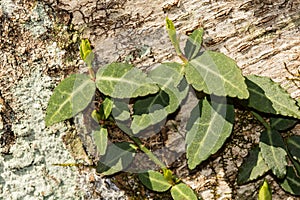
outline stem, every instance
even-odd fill
[[[271,129],[270,125],[262,118],[264,117],[262,117],[257,113],[253,111],[250,112],[255,116],[256,119],[260,121],[267,130],[270,131]]]
[[[95,74],[91,64],[88,64],[88,71],[90,76],[93,81],[95,81],[96,77],[95,79]]]
[[[181,53],[176,55],[180,56],[178,57],[185,63],[183,64],[187,64],[188,63],[188,59]]]
[[[167,169],[166,165],[159,160],[150,150],[141,143],[140,139],[137,138],[131,135],[129,135],[132,140],[137,144],[140,149],[141,150],[157,165],[162,169]]]

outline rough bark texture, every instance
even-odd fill
[[[299,91],[296,85],[286,80],[287,77],[292,77],[284,67],[284,62],[288,69],[296,74],[300,64],[299,51],[300,36],[299,32],[300,16],[300,1],[277,0],[215,1],[211,0],[201,1],[177,0],[164,1],[160,0],[148,1],[130,0],[117,0],[104,2],[98,1],[60,1],[65,5],[60,7],[73,13],[72,23],[76,25],[83,25],[88,27],[85,36],[91,39],[98,53],[100,63],[110,61],[127,54],[143,45],[149,45],[152,49],[154,63],[168,59],[174,51],[168,39],[164,26],[166,16],[173,20],[179,33],[184,35],[201,26],[205,29],[204,43],[207,49],[214,49],[222,52],[236,60],[244,74],[256,74],[270,77],[287,88],[293,97],[299,97]]]
[[[145,1],[139,0],[47,0],[41,3],[33,1],[12,1],[8,0],[1,4],[1,34],[0,83],[2,96],[0,92],[0,109],[1,153],[8,154],[0,157],[0,182],[0,197],[20,198],[25,199],[30,197],[41,198],[46,196],[52,199],[64,198],[67,192],[72,197],[99,198],[105,194],[109,195],[110,191],[103,192],[106,186],[94,173],[84,172],[80,175],[64,168],[61,170],[52,166],[51,163],[63,163],[71,158],[59,145],[60,141],[51,138],[55,133],[57,138],[62,132],[64,142],[74,158],[90,162],[84,153],[80,141],[77,145],[70,144],[78,139],[73,127],[62,125],[49,130],[44,127],[42,115],[54,84],[78,68],[82,71],[86,70],[78,57],[77,45],[72,40],[76,41],[76,30],[83,30],[83,37],[89,38],[96,51],[96,68],[110,62],[127,60],[146,70],[163,61],[177,60],[165,29],[165,16],[173,20],[178,31],[182,35],[181,39],[198,27],[205,27],[204,48],[220,51],[237,61],[244,74],[254,74],[267,76],[280,83],[295,99],[300,97],[298,70],[300,63],[300,0],[229,0],[205,0],[201,1],[179,0],[164,1],[160,0]],[[237,115],[238,122],[235,126],[235,130],[227,145],[219,153],[197,168],[197,172],[188,172],[186,165],[178,167],[177,173],[183,175],[183,180],[196,190],[205,199],[256,199],[260,182],[237,187],[236,180],[237,170],[253,143],[257,143],[260,127],[254,119],[243,114]],[[283,192],[269,175],[268,180],[272,181],[273,199],[297,199]],[[59,25],[72,25],[74,29],[61,29]],[[23,187],[13,194],[11,188],[18,188],[19,183]],[[51,189],[37,189],[39,185],[47,186]],[[299,135],[299,125],[292,132]],[[28,185],[34,178],[37,182]],[[70,63],[65,58],[74,59]],[[69,191],[71,186],[77,190]],[[294,82],[286,78],[295,78]],[[130,191],[132,186],[128,180]],[[62,175],[66,170],[67,176]],[[61,160],[54,158],[61,156]],[[50,144],[44,147],[44,143]]]

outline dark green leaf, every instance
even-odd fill
[[[143,184],[144,185],[149,189],[154,191],[161,192],[167,191],[171,186],[171,185],[164,177],[161,173],[154,171],[151,170],[143,173],[140,173],[138,176],[140,180]]]
[[[271,189],[270,189],[267,181],[265,179],[264,182],[259,191],[258,198],[258,200],[272,200],[272,196]]]
[[[184,51],[185,55],[186,56],[188,60],[194,59],[199,53],[201,48],[202,43],[202,39],[204,31],[203,28],[199,28],[201,29],[194,30],[192,34],[189,36],[187,41],[185,45]]]
[[[101,173],[103,175],[111,175],[115,173],[119,172],[125,169],[130,165],[133,160],[135,153],[135,148],[133,148],[131,144],[126,142],[121,142],[123,143],[115,143],[108,146],[105,156],[100,158],[98,162],[97,167],[96,169],[97,173]]]
[[[296,101],[290,97],[290,95],[277,83],[273,82],[270,78],[266,77],[262,77],[254,75],[246,76],[246,82],[250,95],[248,101],[247,99],[248,106],[260,111],[268,113],[277,114],[294,117],[300,119],[300,115],[299,108],[296,104]]]
[[[152,125],[155,125],[164,120],[168,114],[164,108],[159,107],[153,112],[148,114],[136,115],[133,116],[133,120],[131,125],[131,129],[134,135],[135,134],[139,133],[143,130],[147,128]]]
[[[157,93],[159,89],[153,81],[149,78],[141,70],[131,67],[133,66],[128,64],[122,63],[113,63],[103,67],[98,70],[96,77],[96,85],[99,90],[106,95],[115,98],[132,98],[140,96]]]
[[[178,39],[176,34],[176,30],[174,25],[172,21],[167,17],[166,20],[166,25],[169,36],[170,39],[174,47],[177,54],[182,54],[180,48]]]
[[[251,150],[241,166],[240,166],[238,175],[237,180],[238,184],[243,184],[256,179],[261,176],[265,174],[269,169],[262,157],[261,153],[258,146],[257,146]]]
[[[128,102],[120,100],[114,99],[113,103],[112,114],[115,120],[120,121],[126,121],[130,119],[130,113],[128,105]]]
[[[188,90],[189,88],[187,83],[183,76],[183,68],[180,64],[176,63],[164,63],[154,69],[154,70],[150,71],[149,76],[154,82],[156,82],[161,89],[168,94],[169,98],[168,107],[167,105],[166,109],[168,113],[173,113],[179,106],[183,99],[187,96]]]
[[[112,115],[115,120],[116,123],[119,128],[126,133],[131,135],[133,134],[131,129],[130,128],[131,119],[130,112],[128,105],[129,102],[125,99],[121,100],[122,99],[115,99],[114,98],[113,103]]]
[[[200,163],[205,160],[211,155],[217,152],[222,146],[225,141],[230,135],[232,130],[234,119],[234,109],[232,105],[227,103],[225,98],[221,98],[220,102],[210,101],[206,99],[200,101],[198,105],[193,109],[192,113],[187,125],[187,134],[186,138],[187,150],[188,165],[190,169],[194,169]]]
[[[221,53],[216,52],[212,51],[205,51],[204,53],[192,60],[186,65],[185,69],[185,73],[188,83],[192,85],[195,89],[199,91],[203,91],[208,94],[213,94],[219,96],[224,96],[237,97],[241,99],[248,98],[249,94],[246,86],[244,77],[242,76],[241,71],[237,66],[235,61]]]
[[[69,77],[65,79],[55,88],[53,93],[49,101],[46,113],[45,121],[47,127],[53,124],[70,118],[74,116],[86,108],[91,101],[94,95],[95,91],[95,83],[87,75],[81,74],[74,74]]]
[[[178,183],[180,184],[177,184],[171,188],[171,194],[174,200],[196,200],[198,199],[195,193],[190,187],[183,183]]]
[[[94,131],[93,131],[92,135],[94,140],[97,147],[97,149],[100,155],[104,155],[106,151],[108,137],[108,133],[106,128],[100,128],[100,130]]]
[[[297,122],[299,122],[299,120],[290,118],[278,117],[273,117],[271,118],[270,119],[270,124],[272,128],[277,130],[280,131],[284,131],[291,128],[295,125],[296,125]]]
[[[162,121],[166,118],[168,114],[173,113],[179,106],[182,101],[187,95],[188,91],[188,87],[187,83],[183,77],[182,72],[182,68],[180,64],[176,63],[166,63],[157,67],[149,73],[149,77],[161,88],[160,92],[154,95],[148,96],[147,97],[137,101],[134,105],[134,112],[133,119],[131,127],[134,134],[135,134],[143,130],[152,125],[157,124]]]
[[[286,172],[286,167],[287,163],[286,159],[287,153],[285,149],[285,145],[281,136],[280,133],[275,130],[272,130],[268,131],[264,131],[261,133],[259,146],[261,150],[262,156],[265,161],[265,162],[272,171],[278,178],[282,178],[285,176]]]
[[[287,174],[284,180],[281,184],[281,186],[285,191],[294,195],[300,195],[300,189],[299,191],[300,185],[300,178],[295,171],[293,167],[289,166],[287,168]]]
[[[299,162],[300,162],[300,136],[294,135],[296,136],[292,136],[288,138],[287,142],[287,146],[289,151],[293,158]]]

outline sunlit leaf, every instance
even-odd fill
[[[149,170],[149,171],[142,173],[141,172],[138,176],[140,180],[143,184],[144,185],[149,189],[154,191],[161,192],[167,191],[171,186],[171,185],[164,177],[161,173],[155,171]]]
[[[208,94],[213,94],[219,96],[224,96],[237,97],[241,99],[248,98],[249,94],[246,86],[244,77],[242,76],[241,71],[238,67],[235,61],[221,53],[216,52],[212,51],[205,51],[204,53],[192,60],[186,65],[185,69],[185,73],[188,83],[192,85],[197,91],[202,91]]]
[[[285,191],[294,195],[300,195],[300,189],[299,191],[300,185],[300,178],[295,171],[293,167],[289,166],[287,168],[287,174],[284,180],[281,184],[281,186]]]
[[[188,165],[190,169],[194,169],[200,163],[205,160],[211,155],[215,153],[221,148],[223,144],[230,135],[231,134],[234,120],[234,110],[233,105],[227,103],[225,98],[220,98],[220,102],[212,101],[208,101],[207,99],[201,100],[197,106],[193,110],[190,118],[187,125],[187,134],[186,138],[187,150]]]
[[[113,105],[113,101],[111,99],[107,98],[104,98],[106,99],[102,102],[101,107],[103,109],[104,119],[108,119],[108,118],[112,111]]]
[[[248,106],[260,111],[268,113],[277,114],[294,117],[300,119],[300,112],[295,100],[291,98],[289,94],[277,83],[276,83],[267,77],[262,77],[254,75],[246,76],[246,83],[248,87],[250,94],[249,98],[247,101]]]
[[[121,142],[123,143],[115,143],[108,146],[105,156],[101,157],[99,161],[98,162],[97,167],[96,169],[97,173],[101,173],[103,175],[111,175],[115,173],[119,172],[125,169],[130,165],[133,160],[135,153],[134,154],[135,150],[131,145],[132,144],[125,142]]]
[[[174,25],[172,21],[167,17],[166,20],[166,25],[169,36],[170,39],[174,47],[177,54],[182,54],[180,48],[178,39],[176,34],[176,30]]]
[[[53,124],[70,118],[74,116],[86,108],[91,101],[94,95],[95,91],[95,83],[87,75],[83,74],[73,74],[67,78],[62,81],[54,90],[53,94],[50,98],[47,109],[45,118],[46,126],[49,126]]]
[[[83,61],[87,63],[87,65],[91,66],[92,62],[94,59],[94,52],[93,54],[92,49],[90,43],[88,39],[83,39],[82,41],[81,39],[80,50],[80,55]]]
[[[132,98],[140,96],[157,93],[159,89],[156,85],[151,79],[147,77],[147,75],[137,68],[135,68],[131,65],[124,63],[112,63],[99,69],[96,75],[96,85],[99,90],[106,95],[115,98]]]
[[[198,199],[195,193],[190,187],[183,183],[178,183],[180,184],[177,184],[171,188],[171,194],[174,200],[187,200],[185,199],[192,200],[196,200]]]
[[[271,189],[270,189],[267,181],[265,179],[264,182],[259,191],[258,198],[258,200],[272,200],[272,196]]]
[[[261,133],[259,146],[261,150],[262,156],[265,161],[265,162],[272,171],[278,178],[282,178],[285,176],[286,172],[286,167],[287,163],[286,159],[287,153],[285,149],[285,145],[281,136],[280,133],[275,130],[269,130],[271,131],[266,130]]]
[[[106,128],[100,128],[100,130],[93,131],[92,135],[94,140],[97,147],[98,152],[100,155],[104,155],[106,151],[108,138],[108,133]]]
[[[249,154],[245,159],[243,163],[239,168],[239,171],[237,179],[238,184],[243,184],[256,179],[261,176],[265,174],[269,169],[262,157],[261,153],[258,146],[254,147],[249,153]]]
[[[204,31],[203,28],[199,28],[201,29],[194,30],[193,32],[188,38],[186,42],[184,50],[185,56],[186,56],[188,60],[190,60],[194,58],[199,54],[201,47],[202,43],[202,39]]]

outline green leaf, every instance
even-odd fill
[[[254,75],[246,76],[246,82],[250,95],[247,101],[248,106],[253,108],[259,111],[267,113],[278,114],[292,117],[300,119],[300,115],[299,108],[296,104],[296,101],[290,97],[290,95],[277,83],[273,82],[270,78],[266,77],[262,77]]]
[[[149,189],[154,191],[161,192],[167,191],[171,186],[171,185],[164,177],[161,173],[155,171],[149,170],[149,171],[142,173],[141,172],[138,176],[140,180],[143,184],[144,185]]]
[[[248,98],[249,94],[246,86],[244,77],[242,76],[241,71],[237,66],[235,61],[225,55],[224,54],[212,51],[205,51],[204,53],[192,60],[186,65],[185,70],[185,75],[188,82],[190,84],[198,91],[203,91],[208,94],[213,94],[219,96],[224,96],[237,97],[241,99]]]
[[[135,149],[130,145],[132,144],[125,142],[121,142],[123,143],[114,143],[108,146],[105,156],[100,158],[97,165],[96,171],[97,173],[101,173],[103,175],[111,175],[115,173],[119,172],[127,168],[131,163],[132,162],[135,155]]]
[[[158,95],[148,97],[145,99],[138,101],[134,104],[134,109],[135,113],[134,113],[132,122],[131,127],[133,133],[136,134],[152,125],[154,125],[162,121],[167,117],[168,113],[165,108],[164,106],[168,105],[168,96],[165,92],[161,91],[157,94]]]
[[[272,128],[277,130],[280,131],[284,131],[291,128],[295,126],[299,120],[297,119],[288,118],[280,117],[271,117],[270,120],[270,124]]]
[[[300,195],[300,189],[299,191],[300,185],[300,178],[297,174],[293,167],[289,166],[287,168],[287,174],[283,182],[280,184],[283,189],[287,192],[297,196]]]
[[[286,167],[287,163],[286,159],[287,153],[285,149],[285,145],[281,136],[279,132],[275,130],[266,130],[268,131],[264,131],[261,133],[259,146],[261,150],[262,156],[265,161],[265,162],[272,171],[278,178],[282,178],[285,176],[286,172]]]
[[[198,199],[195,193],[190,187],[183,183],[178,183],[180,184],[177,184],[171,188],[171,194],[174,200],[196,200]]]
[[[102,128],[101,126],[100,130],[94,131],[93,131],[92,135],[94,140],[97,147],[97,149],[100,155],[104,155],[106,151],[108,138],[108,133],[106,128]]]
[[[180,55],[183,53],[181,52],[179,42],[176,34],[176,30],[174,25],[172,21],[167,17],[166,20],[166,26],[168,33],[170,39],[174,47],[177,54]]]
[[[162,121],[166,118],[168,114],[175,112],[181,103],[183,99],[187,96],[188,90],[188,85],[183,76],[181,71],[182,69],[180,64],[176,63],[166,63],[157,67],[149,73],[149,77],[162,89],[157,94],[146,97],[137,101],[134,105],[134,112],[133,119],[131,127],[134,134],[135,134],[149,127],[149,126],[157,124]]]
[[[125,101],[114,99],[113,103],[112,114],[115,120],[118,121],[126,121],[130,120],[130,113],[128,105],[129,104]]]
[[[81,40],[80,49],[80,55],[83,61],[87,63],[87,65],[91,65],[94,59],[94,53],[92,51],[92,47],[91,49],[90,43],[88,39],[83,39]]]
[[[259,191],[258,198],[258,200],[272,200],[272,196],[271,189],[270,189],[267,181],[265,179],[264,182]]]
[[[134,68],[130,65],[125,63],[113,63],[103,67],[99,69],[96,75],[96,85],[99,90],[106,95],[115,98],[132,98],[140,96],[157,93],[159,89],[151,79],[146,76],[140,69]]]
[[[194,30],[192,34],[189,36],[187,41],[186,42],[184,50],[185,56],[186,56],[188,60],[194,59],[199,53],[201,48],[202,43],[202,39],[204,31],[203,28],[199,28],[201,29]]]
[[[87,75],[81,74],[73,74],[67,78],[62,81],[54,90],[53,94],[50,98],[47,109],[45,118],[46,126],[49,126],[53,124],[70,118],[74,116],[78,113],[85,109],[91,101],[94,95],[95,91],[95,83]]]
[[[299,162],[300,162],[300,136],[294,135],[296,136],[292,136],[288,138],[287,142],[287,146],[289,151],[293,158]]]
[[[264,161],[258,146],[257,146],[251,150],[241,166],[239,167],[239,171],[237,179],[237,183],[240,184],[244,184],[250,181],[254,180],[263,175],[269,170],[269,168]]]
[[[101,107],[102,111],[103,109],[104,119],[108,119],[108,118],[110,115],[112,111],[113,105],[113,101],[109,98],[104,98],[106,99],[102,102]]]
[[[166,108],[167,112],[169,113],[173,113],[179,106],[184,98],[187,96],[189,87],[186,81],[183,76],[183,67],[178,63],[164,63],[157,67],[151,71],[150,70],[149,76],[162,90],[168,94],[169,98],[169,104]]]
[[[211,155],[215,153],[221,148],[223,144],[230,135],[231,134],[234,120],[234,109],[233,105],[227,103],[225,98],[220,98],[220,102],[214,101],[209,101],[205,98],[205,99],[200,101],[198,105],[193,109],[192,113],[187,125],[187,134],[186,138],[187,150],[188,165],[190,169],[194,169],[200,163],[205,160]]]

